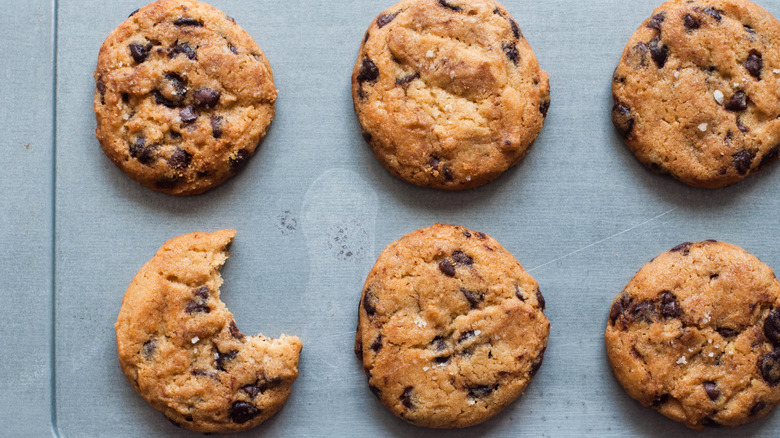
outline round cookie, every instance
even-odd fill
[[[417,185],[449,190],[461,190],[485,184],[522,160],[542,127],[550,102],[548,76],[539,66],[533,52],[516,23],[503,6],[493,0],[404,0],[377,16],[366,32],[352,76],[352,92],[355,109],[363,130],[364,137],[383,166],[395,176]]]
[[[780,284],[770,268],[741,248],[723,242],[705,241],[696,243],[684,243],[658,256],[639,270],[613,302],[606,330],[606,350],[615,375],[629,395],[646,407],[652,407],[664,415],[698,431],[707,426],[735,426],[753,421],[767,415],[780,401]]]
[[[97,121],[96,135],[106,155],[127,175],[150,189],[176,195],[195,195],[215,187],[240,170],[265,135],[274,116],[274,103],[277,95],[269,62],[253,39],[228,16],[210,5],[191,0],[159,0],[136,11],[110,34],[101,46],[95,75],[94,109]]]
[[[436,428],[468,427],[493,417],[521,394],[541,365],[551,325],[542,312],[545,304],[536,281],[524,270],[518,261],[497,242],[485,234],[468,230],[459,226],[436,224],[406,235],[387,246],[368,275],[361,298],[355,348],[358,359],[362,361],[370,389],[390,411],[412,424]]]
[[[177,237],[165,243],[153,258],[144,265],[132,281],[125,294],[115,327],[120,366],[133,388],[155,408],[161,411],[175,424],[195,431],[224,433],[246,430],[259,425],[277,412],[288,398],[292,385],[298,374],[297,365],[302,345],[298,337],[282,335],[279,339],[256,336],[246,336],[238,330],[232,315],[220,300],[221,268],[228,256],[227,249],[235,235],[235,230],[223,230],[212,233],[192,233]]]
[[[780,23],[764,9],[747,0],[674,0],[662,4],[639,28],[629,40],[612,80],[613,101],[612,121],[628,146],[640,161],[656,172],[667,173],[690,186],[712,188],[727,186],[763,169],[776,160],[780,150]]]

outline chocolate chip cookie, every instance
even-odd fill
[[[255,427],[275,414],[288,398],[292,385],[298,374],[297,365],[302,346],[298,337],[282,335],[279,339],[244,335],[237,327],[232,315],[220,300],[221,268],[228,256],[227,250],[235,235],[235,230],[224,230],[213,233],[192,233],[177,237],[165,243],[153,258],[144,265],[132,281],[124,297],[116,324],[117,345],[121,369],[135,390],[155,408],[163,412],[174,424],[199,432],[237,432]]]
[[[548,75],[539,67],[535,56],[516,23],[503,6],[493,0],[403,0],[381,14],[373,21],[365,35],[352,76],[352,92],[355,109],[363,130],[364,137],[383,166],[395,176],[417,185],[449,190],[461,190],[485,184],[522,160],[541,129],[550,104]]]
[[[661,4],[629,40],[612,80],[613,99],[612,120],[625,142],[640,161],[657,172],[666,173],[691,186],[713,188],[730,185],[764,169],[780,156],[780,23],[764,9],[747,0],[675,0]]]
[[[108,36],[100,49],[95,77],[94,109],[97,121],[97,137],[105,153],[124,173],[150,189],[176,195],[195,195],[219,185],[242,168],[266,133],[273,118],[276,95],[270,64],[254,40],[229,17],[212,6],[192,0],[160,0],[137,10]]]
[[[611,305],[606,332],[606,348],[614,373],[629,395],[646,407],[652,407],[668,417],[698,431],[708,426],[736,426],[764,417],[780,403],[780,284],[770,268],[741,248],[723,242],[704,241],[695,243],[684,243],[658,256],[640,269]]]
[[[521,394],[541,365],[551,325],[542,312],[545,304],[537,283],[511,254],[488,235],[458,226],[436,224],[409,234],[387,246],[368,275],[361,297],[355,349],[358,359],[362,361],[370,389],[389,410],[412,424],[436,428],[468,427],[493,417]]]

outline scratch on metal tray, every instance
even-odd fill
[[[579,253],[592,247],[611,239],[631,231],[642,226],[658,219],[676,210],[679,207],[674,207],[639,224],[587,245],[583,247],[559,257],[527,270],[529,273],[535,270],[543,267],[575,254]]]

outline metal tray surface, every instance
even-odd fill
[[[526,436],[701,436],[630,399],[614,378],[605,355],[603,335],[610,302],[645,261],[681,242],[715,238],[741,246],[780,270],[780,234],[776,232],[780,200],[780,164],[727,189],[696,190],[646,170],[623,145],[608,119],[611,106],[610,79],[627,39],[660,1],[504,1],[551,78],[552,103],[544,129],[525,160],[493,183],[458,194],[419,188],[395,179],[381,167],[361,137],[350,94],[350,75],[361,39],[371,20],[394,0],[278,0],[212,1],[253,36],[270,59],[279,93],[276,119],[256,156],[238,176],[206,194],[186,199],[155,193],[128,179],[104,156],[94,135],[93,72],[99,47],[109,32],[144,2],[125,0],[6,1],[0,23],[2,155],[0,202],[0,319],[0,422],[5,436],[125,437],[194,435],[176,428],[135,394],[117,366],[114,325],[124,291],[137,271],[167,239],[187,232],[234,228],[239,231],[224,272],[223,298],[244,333],[297,334],[304,342],[299,378],[284,409],[264,425],[238,436],[296,437],[319,436],[505,437]],[[524,395],[496,417],[479,426],[462,430],[438,431],[411,426],[389,414],[373,397],[352,351],[359,296],[366,275],[384,246],[406,233],[435,222],[454,223],[488,233],[510,250],[542,286],[552,327],[545,363]],[[779,436],[780,411],[738,430],[709,430],[707,436]],[[780,17],[780,0],[761,0],[767,10]]]

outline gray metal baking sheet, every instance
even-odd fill
[[[291,437],[322,436],[651,436],[701,436],[630,400],[614,378],[605,355],[603,335],[609,304],[642,263],[681,242],[713,238],[738,244],[780,270],[780,164],[733,186],[718,190],[693,189],[644,169],[622,143],[609,122],[611,74],[630,35],[661,1],[505,1],[550,77],[553,101],[544,129],[525,160],[496,181],[474,190],[454,194],[415,187],[389,176],[362,140],[350,97],[350,76],[362,35],[373,18],[395,0],[215,0],[211,3],[236,18],[261,46],[271,61],[279,94],[276,120],[258,153],[238,176],[205,195],[184,199],[151,192],[125,177],[102,153],[94,135],[93,72],[99,47],[106,35],[144,2],[99,0],[5,1],[0,20],[2,163],[0,178],[0,319],[0,436],[126,437],[194,435],[173,426],[135,394],[117,366],[114,325],[124,291],[137,271],[167,239],[186,232],[234,228],[239,232],[224,274],[223,298],[244,333],[297,334],[304,342],[299,378],[284,409],[266,424],[238,436]],[[457,223],[490,234],[510,250],[542,286],[552,327],[544,365],[524,395],[494,419],[466,430],[436,431],[411,426],[389,414],[373,397],[352,351],[359,295],[365,276],[383,247],[403,234],[437,222]],[[780,411],[767,418],[735,430],[710,430],[706,436],[780,436]],[[758,3],[780,17],[780,0],[762,0]]]

